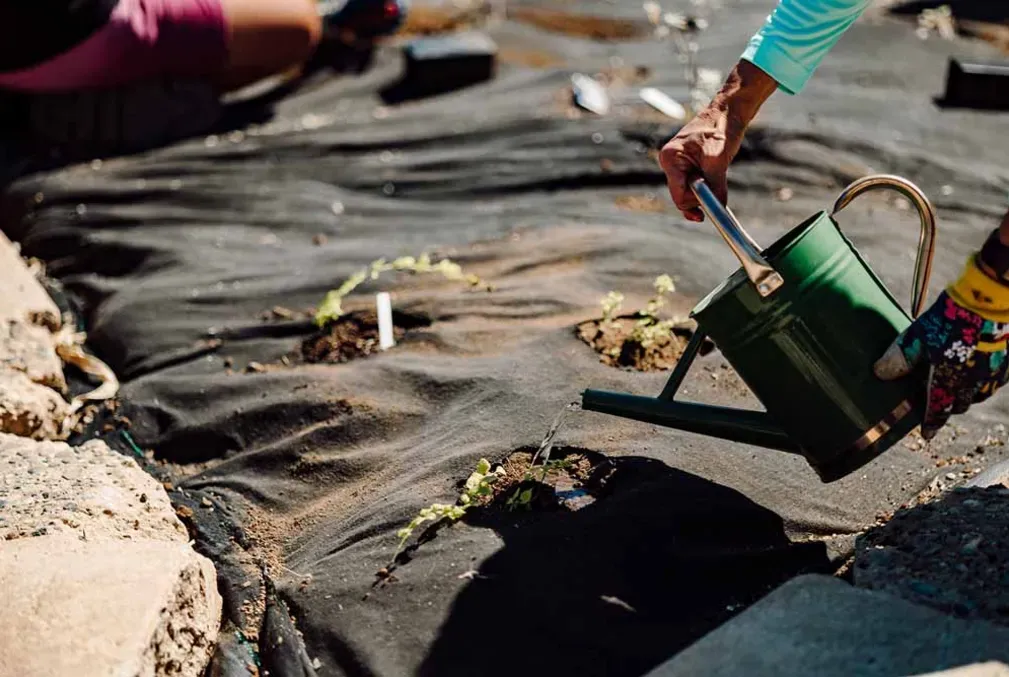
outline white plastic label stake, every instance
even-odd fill
[[[640,90],[640,97],[647,103],[660,112],[675,120],[682,121],[686,119],[687,113],[684,107],[663,92],[654,88],[648,87]]]
[[[390,294],[386,292],[381,292],[376,295],[380,349],[385,350],[395,346]]]

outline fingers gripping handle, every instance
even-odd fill
[[[836,215],[857,197],[867,192],[882,189],[894,190],[910,200],[918,212],[921,226],[914,275],[910,310],[912,319],[918,317],[924,308],[930,279],[935,248],[936,228],[937,217],[933,206],[923,191],[910,181],[896,175],[878,174],[864,177],[852,183],[838,196],[833,207],[832,215]]]
[[[729,209],[721,203],[703,179],[696,179],[689,183],[700,204],[702,211],[714,225],[742,265],[745,273],[760,296],[765,298],[771,295],[784,283],[779,273],[773,269],[761,255],[757,243],[749,236]]]

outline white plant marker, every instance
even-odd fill
[[[655,88],[649,87],[640,90],[640,97],[647,103],[660,112],[677,121],[683,121],[687,118],[687,113],[684,107],[679,103],[661,91]]]
[[[580,73],[576,73],[571,76],[571,80],[575,102],[579,106],[598,115],[606,115],[610,109],[610,97],[605,87],[595,79]]]
[[[376,295],[380,349],[385,350],[396,345],[394,336],[390,294],[387,292],[381,292]]]

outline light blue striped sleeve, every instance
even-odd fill
[[[866,9],[871,0],[781,0],[761,28],[750,41],[742,57],[770,75],[790,95],[801,91],[822,60],[844,33]]]

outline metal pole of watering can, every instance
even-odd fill
[[[740,262],[747,276],[760,296],[766,298],[783,285],[783,279],[779,273],[773,269],[761,255],[759,245],[749,236],[729,209],[721,203],[703,179],[697,179],[691,182],[691,187],[699,201],[701,209],[716,228]]]

